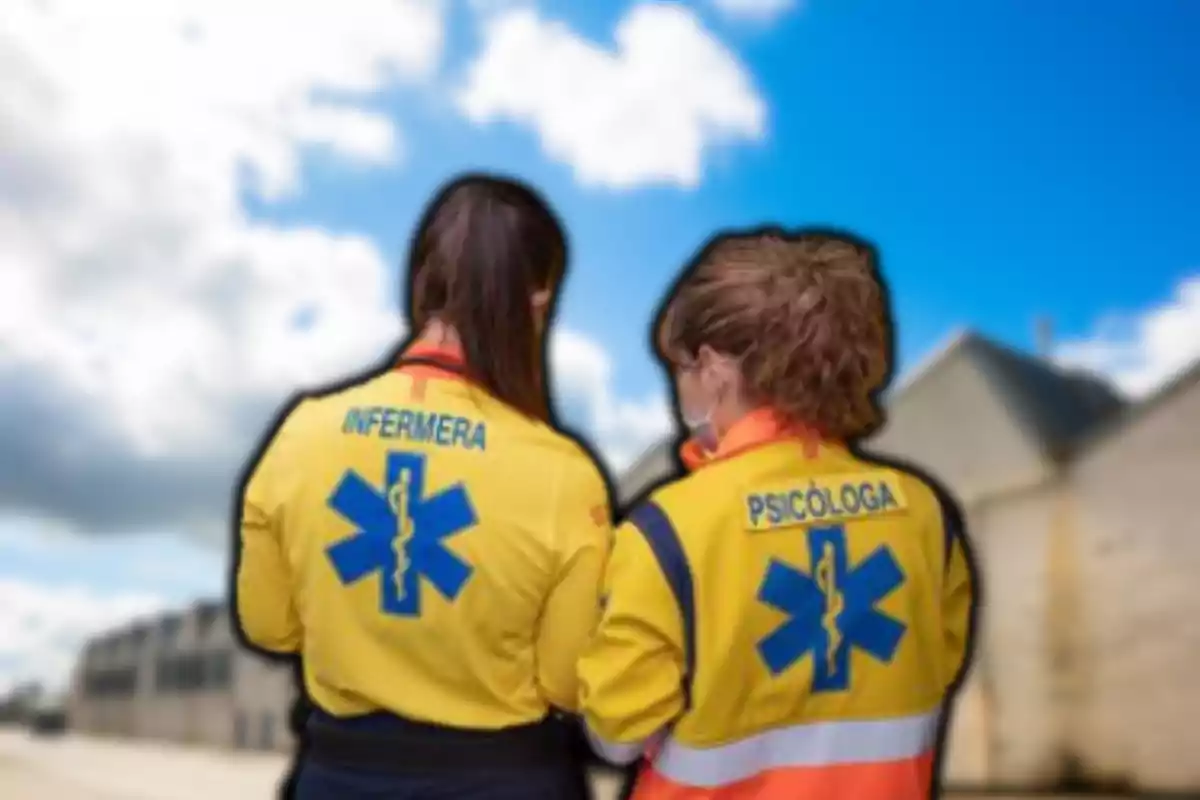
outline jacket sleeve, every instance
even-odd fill
[[[625,764],[636,760],[683,710],[685,661],[683,626],[677,602],[647,540],[636,526],[627,522],[618,528],[606,578],[606,605],[599,627],[580,663],[580,709],[590,741],[599,755],[612,763]]]
[[[298,407],[279,429],[252,470],[242,495],[237,538],[237,563],[234,596],[237,623],[248,642],[267,651],[282,653],[298,653],[301,645],[301,627],[293,599],[293,583],[280,535],[284,514],[284,484],[288,471],[298,467],[284,455],[290,443],[289,432]]]
[[[596,627],[600,613],[600,595],[612,532],[607,487],[598,469],[590,461],[572,465],[562,473],[553,515],[551,535],[559,555],[559,565],[554,584],[543,609],[535,646],[538,685],[549,703],[565,711],[575,712],[578,690],[576,667],[582,651]]]
[[[945,544],[945,575],[943,583],[942,610],[945,651],[944,672],[947,686],[951,686],[959,680],[968,661],[974,623],[975,601],[975,583],[972,562],[968,555],[968,546],[961,514],[953,503],[943,500],[942,505],[942,532]]]

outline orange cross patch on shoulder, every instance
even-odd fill
[[[609,519],[608,510],[605,504],[597,504],[590,509],[591,518],[596,525],[602,525],[608,523]]]

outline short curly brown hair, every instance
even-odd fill
[[[771,406],[790,420],[806,426],[829,438],[848,440],[867,435],[882,421],[876,397],[891,373],[891,342],[887,304],[872,247],[848,236],[825,232],[801,232],[790,235],[774,229],[720,236],[704,249],[676,286],[660,314],[656,340],[658,354],[672,366],[688,366],[703,344],[739,360],[747,396],[754,402]]]

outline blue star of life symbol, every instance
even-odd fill
[[[775,559],[770,563],[757,597],[760,601],[788,615],[789,619],[758,643],[758,651],[769,670],[778,676],[810,652],[814,659],[813,692],[845,691],[850,685],[850,652],[857,647],[883,663],[891,662],[907,627],[875,606],[904,583],[905,577],[891,550],[883,545],[853,568],[849,567],[844,526],[809,528],[808,542],[813,572],[811,576]]]
[[[426,455],[393,450],[387,458],[382,492],[353,470],[348,470],[328,500],[329,507],[358,528],[356,533],[329,546],[326,552],[343,586],[353,584],[375,572],[381,573],[380,610],[389,615],[415,617],[421,614],[420,582],[423,576],[445,599],[455,600],[470,577],[474,569],[445,547],[444,540],[477,524],[477,516],[464,486],[461,482],[425,498]]]

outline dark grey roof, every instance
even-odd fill
[[[1022,353],[975,334],[967,334],[962,341],[972,359],[988,376],[1003,395],[1019,423],[1024,425],[1052,458],[1059,460],[1070,458],[1082,442],[1126,409],[1127,404],[1107,382],[1095,375],[1062,369],[1045,360]]]
[[[96,643],[96,649],[98,653],[108,654],[114,652],[120,644],[121,636],[121,631],[110,631],[103,635]]]
[[[223,606],[219,601],[199,601],[195,607],[195,612],[197,617],[198,625],[201,631],[207,631],[218,618],[222,612]]]
[[[1105,422],[1097,426],[1077,445],[1077,449],[1088,447],[1095,443],[1132,425],[1172,398],[1195,387],[1200,384],[1200,358],[1169,380],[1159,389],[1137,403],[1127,404],[1121,412],[1113,415]]]
[[[173,639],[179,632],[182,626],[183,620],[183,615],[177,612],[172,612],[161,617],[158,623],[159,634],[162,639],[168,641]]]
[[[654,484],[669,477],[676,477],[681,471],[673,440],[664,440],[655,444],[644,453],[620,476],[617,487],[618,503],[623,507]]]

